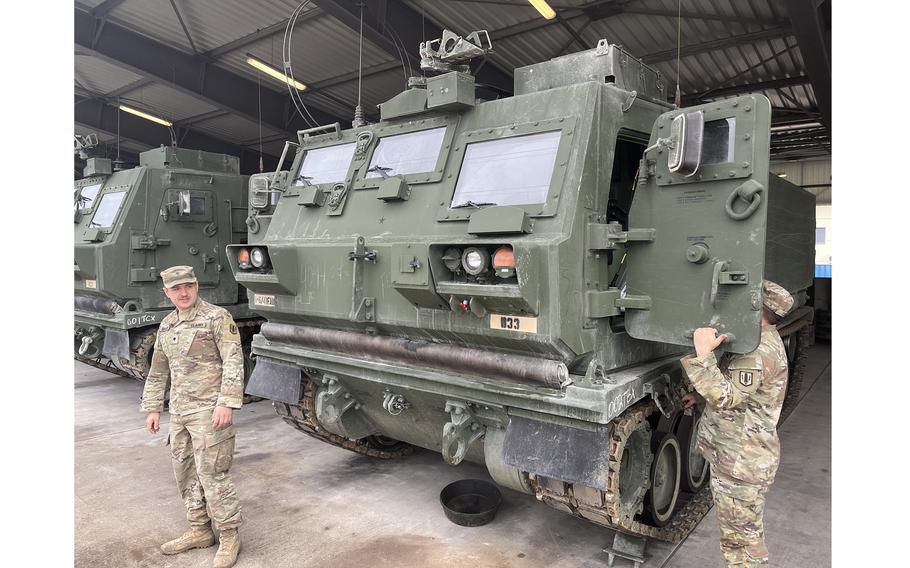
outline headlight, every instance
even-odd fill
[[[471,275],[478,275],[488,270],[490,258],[489,253],[484,249],[476,247],[467,247],[462,256],[462,264],[466,272]]]
[[[248,269],[251,267],[249,250],[245,248],[241,248],[238,253],[238,267],[241,269]]]
[[[442,258],[443,261],[448,270],[452,272],[457,272],[461,266],[461,251],[455,247],[449,247],[445,252]]]
[[[268,260],[267,256],[265,252],[262,248],[257,248],[252,249],[250,253],[250,258],[252,265],[257,268],[262,268],[268,264]]]

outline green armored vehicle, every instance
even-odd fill
[[[74,251],[75,359],[123,376],[145,380],[159,322],[174,308],[163,292],[159,272],[172,265],[192,265],[199,281],[199,297],[230,311],[240,328],[246,351],[262,320],[250,311],[246,290],[237,284],[225,258],[225,245],[234,242],[245,242],[247,234],[247,177],[239,174],[239,159],[232,156],[165,146],[141,153],[139,167],[113,172],[110,159],[88,158],[83,179],[75,181],[75,246]]]
[[[759,343],[762,278],[774,280],[792,292],[799,307],[779,326],[790,348],[791,366],[798,371],[798,332],[812,320],[805,293],[813,277],[814,197],[769,173],[770,103],[763,95],[749,95],[678,110],[668,103],[661,75],[606,40],[593,49],[515,70],[514,97],[479,101],[465,58],[490,47],[477,31],[466,39],[452,35],[421,46],[425,67],[441,74],[411,80],[410,88],[381,105],[381,122],[342,131],[339,126],[300,132],[289,175],[255,177],[249,201],[264,208],[255,245],[231,245],[227,251],[236,279],[251,291],[251,308],[268,320],[252,341],[257,363],[246,392],[272,399],[284,420],[309,435],[362,454],[384,458],[400,457],[416,446],[438,451],[450,465],[466,460],[486,465],[497,484],[533,495],[553,507],[624,532],[670,541],[680,540],[709,508],[708,466],[695,449],[697,418],[680,410],[686,383],[677,357],[691,349],[694,328],[710,325],[731,336],[723,347],[736,353],[751,352]],[[259,267],[239,263],[252,254],[262,259]],[[793,376],[790,397],[799,385]]]

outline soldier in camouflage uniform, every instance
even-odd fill
[[[696,330],[694,338],[696,355],[683,358],[681,362],[693,386],[706,402],[698,433],[698,447],[711,466],[711,486],[721,533],[720,545],[728,567],[768,566],[768,553],[764,540],[762,517],[766,493],[772,484],[778,467],[780,450],[776,427],[787,389],[788,367],[784,345],[774,325],[792,308],[793,298],[783,287],[765,280],[762,287],[763,305],[761,339],[757,349],[745,355],[723,354],[718,362],[713,352],[726,338],[711,327]],[[695,402],[694,394],[688,394],[683,399],[686,409]]]
[[[164,318],[159,328],[149,374],[145,385],[141,407],[148,414],[147,427],[152,434],[158,432],[166,385],[170,379],[170,445],[178,489],[186,507],[190,530],[181,536],[160,546],[163,554],[177,554],[191,549],[213,546],[215,539],[211,523],[220,531],[220,545],[214,561],[214,568],[227,568],[234,565],[240,549],[238,529],[241,523],[241,508],[229,471],[233,459],[235,432],[232,422],[232,410],[241,408],[243,393],[243,360],[240,336],[231,315],[225,310],[198,298],[198,284],[191,266],[175,266],[161,272],[165,293],[178,309]]]

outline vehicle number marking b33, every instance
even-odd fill
[[[275,307],[275,295],[270,295],[254,294],[254,305],[261,306]]]
[[[490,314],[490,325],[491,329],[495,329],[511,331],[515,331],[529,333],[537,333],[537,318],[533,317],[524,317]]]

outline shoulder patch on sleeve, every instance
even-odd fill
[[[232,318],[228,317],[224,319],[223,335],[223,339],[229,341],[240,341],[240,337],[238,328]]]
[[[763,366],[762,358],[756,354],[751,353],[736,357],[732,359],[728,368],[731,381],[740,390],[748,392],[753,392],[759,387]]]

